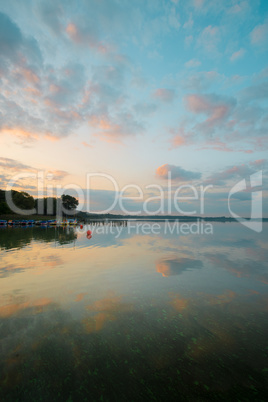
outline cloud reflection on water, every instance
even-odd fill
[[[171,258],[163,258],[157,261],[156,262],[156,271],[162,274],[163,277],[167,277],[181,274],[185,271],[196,269],[199,269],[203,267],[203,262],[200,260],[193,259],[180,257],[179,258],[175,258],[169,257]]]

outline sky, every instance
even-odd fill
[[[236,184],[246,181],[231,198],[232,211],[243,216],[249,216],[253,200],[260,200],[262,191],[264,216],[268,216],[267,158],[268,98],[268,2],[264,0],[132,0],[67,0],[14,0],[10,2],[0,0],[0,188],[5,189],[13,177],[15,189],[24,190],[36,197],[40,196],[36,175],[44,177],[45,195],[55,195],[56,187],[77,196],[82,210],[122,212],[121,203],[112,201],[121,193],[126,211],[130,213],[161,212],[174,214],[178,211],[174,199],[178,194],[185,198],[179,201],[183,213],[229,216],[228,196]],[[262,173],[262,186],[259,179],[253,190],[250,185],[251,175]],[[201,204],[201,186],[210,186],[205,195],[205,208]],[[168,195],[172,198],[170,211],[168,207]],[[165,199],[156,198],[163,191]]]

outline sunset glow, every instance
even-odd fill
[[[266,1],[232,0],[216,3],[210,0],[185,2],[172,0],[140,1],[129,2],[109,0],[80,2],[40,1],[27,0],[26,2],[0,2],[0,183],[3,190],[13,174],[21,172],[24,166],[33,171],[66,171],[66,177],[54,178],[53,185],[76,185],[86,189],[86,174],[97,172],[111,175],[121,188],[130,184],[140,185],[147,198],[150,193],[145,187],[152,184],[161,186],[171,166],[176,176],[176,186],[186,182],[194,186],[211,182],[214,186],[207,194],[207,215],[228,215],[226,194],[236,183],[261,169],[264,181],[267,177],[267,145],[268,9]],[[99,203],[108,205],[115,190],[110,182],[96,178],[92,187],[95,192],[92,207]],[[234,206],[241,215],[250,215],[250,188],[239,194]],[[19,179],[15,187],[38,197],[37,183]],[[268,216],[267,197],[267,185],[263,185],[264,216]],[[127,205],[135,211],[140,206],[134,199]],[[257,160],[262,160],[261,167],[257,166]],[[131,198],[134,193],[129,190],[128,194]]]

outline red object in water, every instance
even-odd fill
[[[89,241],[92,237],[92,235],[87,235],[88,236],[86,236],[88,240],[89,238]]]
[[[83,225],[81,223],[80,228],[81,229],[83,229]]]
[[[89,229],[87,232],[87,236],[91,236],[92,234],[92,233]]]

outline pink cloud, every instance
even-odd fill
[[[41,133],[37,131],[33,131],[27,130],[23,128],[17,127],[10,127],[6,126],[1,128],[0,129],[0,133],[3,133],[4,135],[8,135],[16,137],[23,142],[27,141],[31,142],[31,141],[40,139],[41,135],[43,135],[43,139],[44,138],[51,141],[57,141],[59,138],[50,132]]]
[[[193,133],[191,132],[186,132],[184,128],[185,127],[180,127],[180,128],[176,130],[172,129],[170,131],[173,136],[171,140],[172,149],[173,148],[175,148],[187,145],[191,145],[193,142]]]
[[[267,159],[259,159],[254,161],[253,162],[252,160],[251,165],[255,166],[259,168],[264,166],[267,165]]]
[[[207,141],[205,146],[200,149],[210,149],[222,151],[227,152],[232,152],[233,150],[225,143],[219,139],[214,139],[210,141]]]
[[[172,144],[174,148],[175,146],[175,148],[186,144],[186,139],[182,136],[178,134],[179,135],[176,135],[172,140]]]
[[[95,114],[91,116],[88,120],[89,125],[97,130],[95,134],[96,136],[100,136],[102,140],[111,143],[122,143],[123,138],[134,136],[142,131],[143,131],[143,125],[137,121],[135,119],[131,113],[122,113],[114,117],[113,117],[108,114],[100,114],[102,115]]]
[[[199,95],[190,95],[186,97],[187,106],[189,110],[195,113],[206,113],[212,109],[212,104],[205,96]]]
[[[51,178],[55,180],[61,180],[65,178],[65,177],[69,175],[69,173],[65,171],[59,170],[49,170],[47,174],[48,176],[49,174]]]
[[[69,36],[76,42],[79,42],[80,40],[77,28],[75,24],[71,23],[69,23],[66,28],[66,31]]]
[[[217,172],[211,175],[206,182],[208,183],[212,183],[216,185],[222,185],[226,183],[227,181],[236,179],[249,177],[249,176],[253,174],[262,167],[266,166],[267,164],[267,160],[263,159],[259,160],[258,160],[246,163],[240,165],[236,165],[229,167],[226,169],[219,172]],[[250,192],[252,190],[249,188],[244,191],[244,193]]]
[[[109,52],[109,49],[107,45],[105,45],[95,37],[95,35],[87,29],[83,29],[79,27],[75,24],[71,22],[66,26],[66,27],[65,31],[69,37],[74,43],[82,45],[86,45],[94,49],[99,53],[105,54]]]
[[[93,148],[93,146],[84,141],[83,143],[82,141],[82,144],[84,147]]]
[[[230,112],[233,102],[228,101],[220,98],[213,95],[202,95],[194,94],[192,95],[188,95],[185,99],[187,108],[192,112],[196,114],[204,114],[208,116],[206,120],[202,124],[209,127],[212,127],[226,118]]]
[[[39,83],[40,82],[40,78],[38,77],[36,73],[29,68],[22,68],[20,71],[21,75],[22,74],[26,81],[28,81],[30,83],[35,85]]]
[[[201,173],[197,172],[188,171],[179,166],[172,165],[168,164],[164,164],[156,169],[156,177],[162,179],[166,180],[170,178],[169,177],[173,180],[186,181],[188,181],[201,178]]]
[[[24,91],[29,94],[33,96],[41,97],[39,96],[41,96],[41,92],[38,89],[30,87],[26,87],[25,89],[24,87]]]
[[[251,150],[238,149],[234,149],[232,148],[223,141],[218,138],[216,138],[206,142],[205,146],[204,146],[199,149],[204,149],[220,151],[225,152],[240,152],[248,154],[250,154],[254,152]]]
[[[174,100],[175,94],[174,90],[170,89],[163,88],[159,88],[153,93],[153,97],[162,101],[163,102],[171,102]]]

